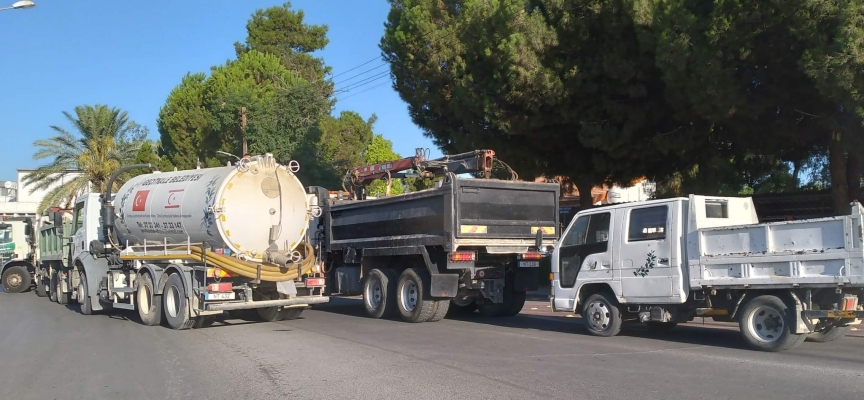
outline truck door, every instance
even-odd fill
[[[73,236],[72,244],[70,247],[70,252],[69,259],[70,263],[82,252],[87,250],[88,248],[86,241],[86,229],[84,229],[85,213],[85,202],[81,201],[76,204],[73,215],[73,226],[72,224]]]
[[[673,237],[669,235],[671,213],[669,204],[656,205],[629,209],[625,214],[626,228],[620,244],[619,262],[621,263],[621,273],[622,295],[630,302],[670,302],[672,295],[673,274],[670,264]]]
[[[611,212],[601,212],[587,215],[581,215],[572,224],[557,250],[557,257],[553,257],[553,262],[557,264],[558,275],[554,283],[556,309],[573,309],[579,285],[586,282],[595,281],[611,281],[613,277],[612,268],[612,253],[609,246]]]

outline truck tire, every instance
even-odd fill
[[[57,274],[52,268],[49,272],[49,300],[52,302],[58,302],[57,290],[58,292]]]
[[[57,273],[56,275],[57,287],[56,285],[57,298],[57,302],[62,305],[66,305],[70,303],[70,293],[62,291],[63,282],[59,273]]]
[[[44,279],[40,277],[37,283],[36,288],[36,293],[38,297],[48,297],[50,290],[50,283],[48,279]]]
[[[524,306],[526,300],[527,294],[525,291],[514,291],[508,305],[507,310],[503,316],[514,316],[519,314]]]
[[[276,322],[281,320],[282,311],[280,307],[268,307],[264,308],[257,308],[256,311],[258,316],[262,321],[267,322]]]
[[[779,297],[771,295],[763,295],[755,298],[746,303],[740,313],[739,320],[739,327],[743,337],[749,346],[756,350],[772,352],[787,350],[798,346],[806,339],[807,335],[792,333],[791,329],[794,323],[793,312]]]
[[[183,330],[191,328],[195,321],[191,318],[184,284],[181,277],[177,273],[173,273],[168,278],[163,293],[162,304],[163,302],[163,313],[169,327],[175,330]]]
[[[649,321],[645,323],[649,331],[653,332],[662,333],[668,332],[672,330],[677,326],[677,322],[665,322],[653,321]]]
[[[281,320],[289,321],[294,320],[300,317],[305,308],[295,307],[297,308],[286,308],[281,311],[281,317],[280,315]]]
[[[363,291],[363,300],[366,313],[369,317],[377,319],[392,317],[396,311],[396,285],[399,278],[395,271],[391,269],[376,269],[371,270],[368,277],[365,279]]]
[[[473,315],[478,308],[476,302],[472,302],[467,305],[460,305],[456,304],[451,301],[448,312],[448,316],[453,317],[461,317]]]
[[[434,310],[432,316],[426,322],[437,322],[444,318],[447,314],[451,304],[451,302],[448,298],[444,300],[439,300],[435,301]]]
[[[80,310],[83,315],[92,315],[93,311],[91,299],[89,295],[89,288],[85,272],[82,269],[79,274],[78,301],[80,305]]]
[[[587,328],[588,333],[596,336],[607,337],[615,336],[620,332],[622,323],[622,317],[620,311],[617,306],[617,302],[612,299],[612,296],[604,293],[597,293],[589,296],[583,305],[581,314]]]
[[[396,286],[397,308],[402,319],[407,322],[416,323],[426,322],[433,315],[435,302],[434,300],[429,300],[426,290],[429,286],[429,277],[428,272],[415,268],[407,268],[400,276]]]
[[[805,340],[811,342],[821,343],[825,343],[833,341],[841,338],[845,336],[852,328],[851,324],[846,326],[831,326],[820,332],[814,332],[809,334]]]
[[[146,273],[138,277],[138,288],[136,292],[136,300],[138,311],[142,324],[149,326],[160,325],[162,318],[162,296],[155,294],[154,285],[152,277]]]
[[[11,293],[22,293],[30,289],[32,280],[32,276],[25,266],[18,265],[7,268],[2,274],[2,284],[6,292]]]

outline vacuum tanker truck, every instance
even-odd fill
[[[108,308],[137,310],[144,325],[156,325],[163,321],[174,330],[206,325],[225,311],[255,309],[261,318],[268,321],[297,318],[309,305],[327,302],[329,298],[322,295],[324,279],[320,277],[315,254],[305,239],[312,213],[305,190],[295,175],[298,165],[279,165],[269,153],[223,167],[139,175],[129,180],[114,195],[110,189],[117,177],[133,169],[151,167],[147,164],[123,167],[110,178],[105,193],[84,194],[74,205],[69,258],[50,275],[57,281],[56,298],[61,302],[77,301],[84,315]],[[54,225],[62,236],[62,223]]]

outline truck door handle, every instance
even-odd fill
[[[660,258],[658,261],[659,264],[667,264],[669,263],[669,259],[667,258]]]

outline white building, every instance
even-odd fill
[[[0,217],[5,220],[12,218],[23,218],[28,217],[35,218],[39,203],[43,200],[46,194],[58,186],[69,182],[81,174],[77,172],[72,172],[61,178],[56,183],[45,189],[39,190],[33,190],[33,185],[24,184],[24,178],[35,171],[31,169],[20,169],[17,173],[17,181],[6,181],[0,182],[3,188],[0,192]]]

